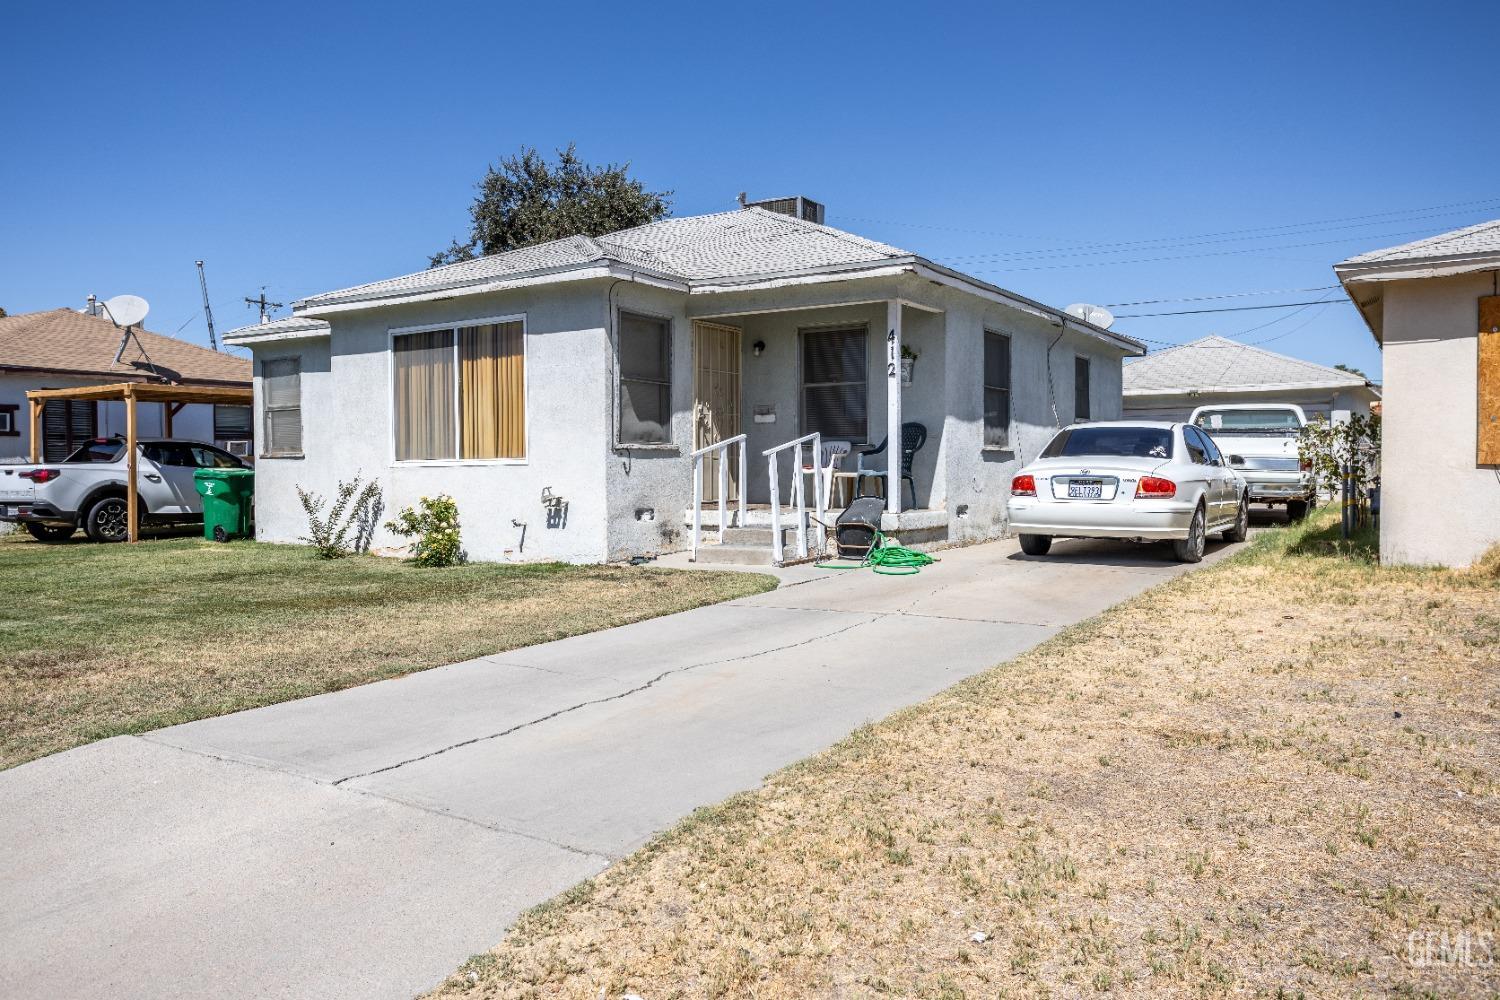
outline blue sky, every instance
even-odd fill
[[[489,163],[527,143],[548,150],[574,141],[589,161],[626,161],[651,188],[672,189],[677,215],[728,209],[741,189],[760,197],[801,192],[828,204],[828,223],[903,246],[1043,301],[1116,303],[1309,288],[1258,297],[1115,308],[1118,314],[1334,298],[1332,306],[1119,320],[1116,329],[1164,343],[1216,332],[1326,363],[1347,362],[1378,376],[1379,351],[1333,284],[1330,264],[1349,255],[1500,216],[1500,131],[1493,128],[1493,88],[1455,33],[1466,20],[1494,22],[1490,4],[1237,5],[936,5],[480,4],[200,4],[6,4],[0,16],[7,51],[0,68],[0,305],[15,314],[131,291],[153,302],[148,328],[205,342],[194,259],[204,258],[220,331],[254,320],[241,299],[265,287],[276,302],[419,269],[465,227],[474,184]]]

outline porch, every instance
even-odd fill
[[[903,533],[902,541],[936,541],[946,531],[947,517],[939,454],[944,427],[945,336],[943,311],[933,306],[896,298],[718,313],[693,317],[693,499],[683,515],[695,557],[708,544],[737,549],[763,544],[768,557],[746,561],[776,563],[819,555],[823,548],[823,526],[831,526],[852,498],[878,495],[885,505],[881,531]]]

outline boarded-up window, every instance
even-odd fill
[[[1009,445],[1011,380],[1011,339],[1007,336],[987,331],[984,334],[983,402],[984,408],[984,448],[1005,448]]]
[[[1091,420],[1091,379],[1090,362],[1088,358],[1080,356],[1075,356],[1074,415],[1074,421]]]
[[[42,415],[43,459],[49,462],[62,462],[75,450],[97,435],[97,407],[94,401],[67,400],[53,399],[45,402]]]
[[[1481,465],[1500,466],[1500,296],[1489,296],[1479,299],[1479,313],[1477,386],[1478,390],[1477,462]]]
[[[393,413],[396,461],[514,459],[525,457],[525,385],[523,324],[514,322],[404,334],[393,338]]]
[[[262,366],[262,392],[264,415],[265,455],[301,455],[303,447],[300,396],[300,358],[266,360]]]
[[[621,445],[666,444],[671,442],[671,326],[666,320],[622,312],[618,318],[619,388],[618,438]]]
[[[868,439],[867,333],[864,328],[805,331],[801,332],[803,396],[801,420],[803,434],[818,432],[826,439],[865,443]]]

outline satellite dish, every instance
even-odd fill
[[[133,326],[141,322],[149,312],[149,304],[141,297],[126,294],[116,296],[107,300],[102,303],[107,315],[116,326],[123,328]]]
[[[1102,329],[1108,329],[1114,321],[1114,316],[1105,307],[1084,303],[1076,303],[1066,307],[1065,312],[1083,321]]]

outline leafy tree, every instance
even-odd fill
[[[1335,369],[1359,376],[1368,380],[1367,374],[1362,370],[1358,368],[1340,363],[1333,366]]]
[[[1349,463],[1355,487],[1360,495],[1366,495],[1378,475],[1381,441],[1381,420],[1380,416],[1355,413],[1345,422],[1331,423],[1320,415],[1305,426],[1299,441],[1299,458],[1309,465],[1319,489],[1332,491],[1340,484],[1344,464]]]
[[[534,148],[523,146],[518,154],[503,159],[498,168],[491,166],[477,186],[479,193],[470,209],[472,230],[468,242],[453,241],[448,248],[430,258],[433,267],[576,235],[597,236],[663,219],[670,210],[671,191],[648,192],[641,181],[628,177],[629,164],[597,166],[580,161],[572,144],[557,152],[557,162],[551,164]]]
[[[8,316],[7,311],[2,307],[0,307],[0,318],[4,318]]]

